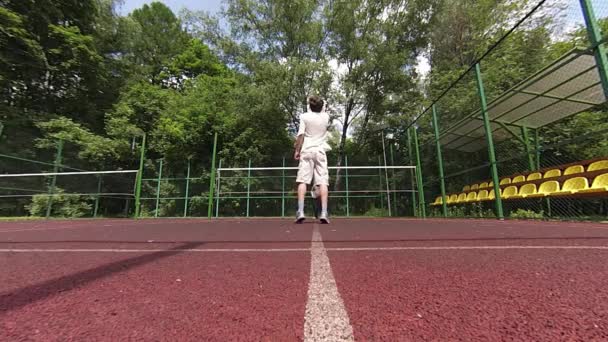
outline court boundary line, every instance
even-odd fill
[[[323,243],[322,236],[319,230],[318,224],[314,223],[310,252],[311,256],[310,275],[304,321],[304,342],[329,341],[354,341],[354,334],[344,302],[339,292],[335,278],[332,271],[330,261]]]
[[[541,245],[519,246],[515,245],[501,246],[484,245],[486,246],[410,246],[392,247],[388,246],[384,247],[323,247],[324,251],[334,252],[381,251],[419,251],[456,250],[562,250],[608,250],[608,246],[578,245]],[[157,248],[145,249],[98,248],[5,248],[0,248],[0,253],[110,253],[151,253],[175,251],[174,249],[161,249]],[[177,251],[185,253],[265,253],[288,252],[312,252],[316,247],[310,248],[215,248],[179,249]]]

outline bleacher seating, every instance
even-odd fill
[[[592,194],[597,193],[601,193],[603,192],[608,194],[608,173],[606,173],[595,177],[595,178],[590,188],[581,190],[579,191],[582,193]]]
[[[608,196],[608,158],[598,159],[578,162],[525,173],[517,174],[501,178],[499,184],[503,200],[516,200],[520,199],[552,197]],[[447,205],[469,203],[494,200],[495,194],[492,180],[464,186],[462,193],[446,194]],[[440,195],[432,205],[439,205],[443,204]]]

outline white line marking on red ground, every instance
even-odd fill
[[[60,249],[44,249],[40,248],[34,249],[22,249],[16,248],[12,249],[0,249],[0,253],[136,253],[159,252],[199,253],[208,252],[229,252],[227,253],[252,252],[309,252],[310,248],[305,248],[265,249],[261,248],[257,249],[249,249],[245,248],[239,249],[77,249],[62,248]]]
[[[382,251],[419,250],[497,250],[540,249],[559,249],[592,250],[608,250],[608,246],[569,246],[563,245],[565,246],[437,246],[397,247],[342,247],[326,248],[327,251]]]
[[[311,267],[308,294],[308,298],[306,308],[304,330],[304,342],[329,341],[354,341],[353,329],[350,324],[348,315],[342,299],[337,288],[336,282],[332,272],[330,263],[322,241],[322,238],[317,224],[315,224],[313,232],[311,252]]]
[[[315,249],[313,248],[239,248],[191,249],[123,249],[117,248],[97,249],[93,248],[89,249],[77,248],[37,248],[33,249],[21,248],[6,248],[0,249],[0,253],[135,253],[158,252],[211,253],[240,253],[245,252],[250,253],[261,252],[259,253],[271,252],[311,252]],[[323,252],[330,251],[422,251],[445,250],[540,250],[544,249],[567,250],[608,250],[608,246],[569,246],[565,245],[563,246],[428,246],[406,247],[333,247],[323,248]],[[4,244],[9,244],[12,242],[0,242]]]

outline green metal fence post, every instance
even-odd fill
[[[409,128],[407,131],[408,146],[408,150],[410,165],[414,165],[413,158],[413,151],[411,135],[411,131]],[[418,217],[418,209],[416,197],[416,194],[413,190],[411,193],[412,200],[413,212],[414,217]],[[412,187],[412,191],[417,183],[415,179],[415,174],[413,174],[410,170],[410,180]]]
[[[191,160],[192,159],[188,158],[187,168],[187,172],[185,190],[185,197],[184,210],[183,217],[187,217],[188,208],[189,196],[189,188],[190,178],[191,164]]]
[[[440,181],[440,187],[442,199],[442,209],[444,217],[448,217],[447,202],[444,171],[442,153],[439,131],[438,119],[435,105],[433,105],[432,108],[433,124],[437,154],[437,158],[439,171]]]
[[[414,143],[416,159],[416,174],[418,186],[419,207],[419,211],[421,214],[422,218],[426,218],[426,205],[425,201],[423,180],[422,173],[422,168],[420,154],[419,144],[417,134],[416,127],[412,127],[412,139]]]
[[[393,206],[395,215],[397,215],[397,194],[396,189],[397,191],[395,176],[395,170],[393,167],[392,172],[392,186],[393,194],[392,192],[393,202]],[[395,167],[393,148],[393,144],[392,142],[389,146],[390,151],[391,165],[391,166]]]
[[[93,217],[95,218],[97,217],[99,205],[100,195],[102,184],[102,177],[99,175],[97,176],[98,180],[97,192],[95,198],[94,210]]]
[[[282,190],[281,194],[282,204],[282,212],[281,216],[284,217],[285,217],[285,157],[283,157],[282,162],[282,168],[283,166],[282,173]]]
[[[601,29],[594,12],[592,2],[591,0],[580,0],[580,2],[590,42],[593,47],[596,63],[598,67],[598,71],[604,92],[605,97],[608,99],[608,49],[605,43],[601,43],[603,39]]]
[[[218,218],[219,216],[219,202],[221,194],[221,173],[219,170],[218,171],[215,184],[217,185],[216,189],[216,193],[215,197],[216,201],[215,210],[215,217]],[[219,169],[221,170],[222,166],[222,159],[220,159],[218,165],[218,169]]]
[[[146,134],[144,133],[142,137],[142,143],[140,149],[140,159],[138,172],[136,176],[135,195],[135,213],[134,217],[139,219],[141,206],[140,202],[143,174],[145,154]]]
[[[344,156],[345,160],[345,186],[346,206],[346,216],[350,218],[350,212],[349,193],[349,186],[348,167],[348,159],[347,155]]]
[[[218,136],[217,131],[214,135],[214,139],[212,157],[211,170],[210,183],[208,203],[208,218],[210,219],[212,214],[213,204],[215,185],[215,173],[216,175],[215,165],[217,146],[217,140]]]
[[[534,136],[535,144],[535,148],[536,156],[535,160],[536,164],[536,170],[540,170],[541,151],[539,134],[539,130],[538,128],[534,130],[535,138]]]
[[[246,207],[246,217],[249,217],[250,211],[250,189],[251,165],[251,159],[249,159],[248,164],[247,186],[247,190]]]
[[[160,159],[159,171],[158,176],[157,183],[156,198],[155,213],[155,217],[158,217],[159,206],[160,198],[160,191],[162,179],[163,163],[163,159]]]
[[[475,69],[478,92],[480,99],[481,107],[488,150],[492,179],[494,184],[495,198],[495,203],[498,219],[504,219],[503,207],[501,198],[499,181],[495,151],[492,134],[492,130],[490,124],[485,93],[480,67],[479,63],[475,64]]]
[[[535,170],[535,165],[530,144],[530,140],[527,127],[523,126],[521,127],[522,137],[523,137],[525,150],[527,155],[528,163],[529,170],[531,171]]]
[[[55,174],[52,176],[51,183],[49,189],[49,197],[47,203],[46,218],[48,219],[50,217],[52,208],[53,200],[56,184],[57,177]],[[57,173],[62,162],[63,145],[63,141],[60,140],[57,142],[55,159],[52,173]]]
[[[381,190],[383,186],[382,187],[383,182],[382,181],[382,172],[381,168],[378,168],[379,174],[379,191],[380,189],[379,195],[380,199],[381,209],[384,209],[384,204],[383,191]],[[382,158],[378,157],[378,166],[382,166],[381,159]]]

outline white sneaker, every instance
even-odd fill
[[[322,212],[319,218],[321,224],[329,224],[330,222],[327,217],[327,213],[326,212]]]
[[[304,222],[305,218],[305,216],[303,212],[298,211],[297,210],[296,217],[295,223],[300,224]]]

